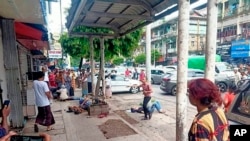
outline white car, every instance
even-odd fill
[[[111,77],[111,86],[112,92],[125,92],[138,93],[140,90],[139,85],[142,83],[138,80],[135,80],[127,78],[123,77],[125,76],[119,75],[115,75]]]
[[[112,76],[111,77],[111,89],[113,93],[122,92],[129,92],[135,94],[133,93],[137,93],[141,91],[142,89],[138,86],[142,84],[141,83],[139,80],[135,80],[128,78],[127,78],[123,75],[114,75]],[[94,83],[96,84],[97,82],[97,75],[95,75]],[[100,87],[101,89],[102,85],[100,82]]]

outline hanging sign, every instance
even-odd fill
[[[60,50],[49,50],[48,52],[49,58],[62,58],[62,51]]]

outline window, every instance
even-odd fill
[[[194,73],[190,71],[188,71],[188,77],[193,77]]]
[[[194,46],[194,41],[191,41],[191,45]]]
[[[165,73],[161,70],[159,70],[158,73],[159,74],[161,75]]]
[[[195,72],[195,76],[198,77],[204,77],[204,72]]]
[[[156,70],[151,70],[151,74],[156,74]]]
[[[114,80],[115,81],[124,81],[126,79],[124,77],[120,76],[116,76]]]

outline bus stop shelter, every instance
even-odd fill
[[[174,12],[179,10],[179,26],[178,32],[180,32],[178,40],[178,50],[178,57],[179,63],[184,65],[178,68],[179,74],[185,74],[187,70],[187,58],[188,52],[187,48],[188,40],[189,10],[189,5],[200,0],[178,0],[180,1],[172,0],[135,0],[131,1],[125,0],[72,0],[71,9],[70,7],[66,25],[70,36],[81,37],[88,37],[90,40],[90,50],[91,70],[94,70],[93,59],[93,38],[101,38],[101,60],[104,60],[104,38],[115,38],[120,37],[137,29],[145,26]],[[186,98],[184,94],[187,80],[183,79],[178,86],[184,86],[182,90],[177,91],[177,106],[176,133],[177,141],[184,140],[185,136],[184,133],[185,129],[186,109]],[[211,52],[212,55],[207,59],[210,60],[208,70],[213,69],[213,65],[212,65],[214,51],[216,35],[213,34],[218,30],[213,27],[217,27],[217,23],[211,15],[217,15],[217,5],[215,0],[208,0],[208,29],[209,33],[207,33],[210,38],[207,38],[207,48],[206,52]],[[113,32],[102,33],[78,32],[75,29],[79,26],[84,26],[96,28],[99,27],[108,29]],[[148,32],[146,38],[146,50],[151,48],[150,35]],[[150,70],[150,62],[151,56],[147,55],[146,68]],[[205,76],[213,76],[213,72],[208,75]],[[146,51],[146,54],[151,54],[150,51]],[[94,78],[93,72],[91,77]],[[207,71],[208,73],[213,71]],[[151,74],[147,72],[147,74]]]

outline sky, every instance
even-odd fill
[[[51,2],[51,14],[48,14],[48,26],[51,33],[59,33],[61,32],[61,28],[60,11],[60,0],[58,0],[58,2]],[[66,16],[68,16],[64,13],[68,13],[64,11],[67,9],[69,9],[71,2],[71,0],[61,0],[62,6],[62,21],[64,28],[65,31],[66,29],[65,25],[66,21]]]

